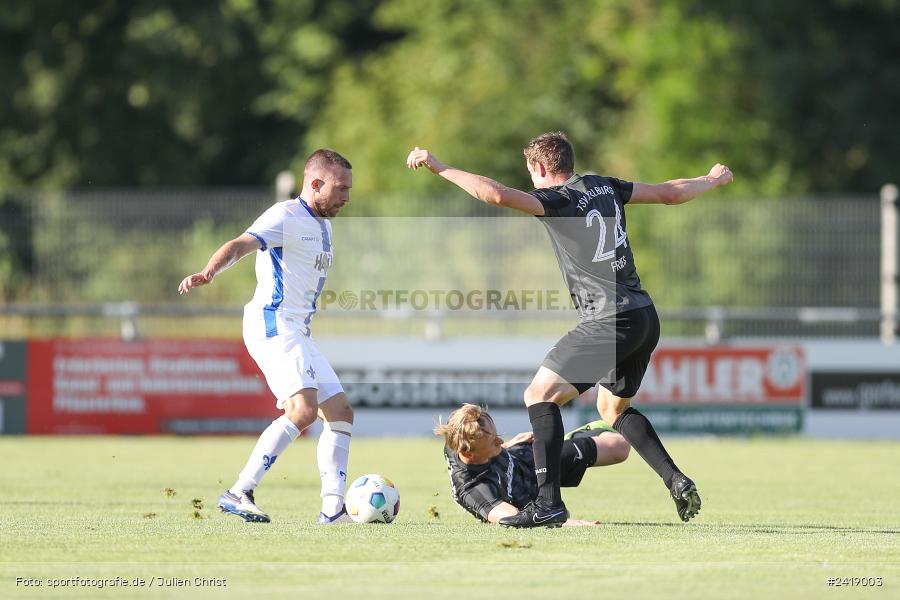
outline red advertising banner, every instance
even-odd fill
[[[130,342],[110,340],[48,340],[29,342],[27,363],[28,391],[26,431],[33,434],[81,434],[228,433],[259,433],[279,412],[263,378],[240,341],[184,341],[161,340]]]
[[[13,432],[17,405],[22,407],[25,432],[35,434],[183,434],[258,433],[279,414],[265,381],[240,341],[157,340],[133,342],[110,340],[46,340],[27,343],[26,402],[6,403],[7,429]],[[807,391],[805,357],[800,346],[766,346],[662,347],[654,353],[635,403],[653,412],[656,424],[664,429],[686,431],[797,430]],[[397,397],[412,406],[444,406],[427,399],[437,384],[445,384],[448,405],[472,399],[446,371],[436,383],[429,370],[410,369],[416,374],[399,383],[386,380],[384,371],[377,376],[379,390],[397,392],[390,384],[405,386]],[[22,384],[0,376],[0,392],[22,393]],[[518,406],[522,395],[508,391],[492,394],[495,403],[504,399]],[[377,379],[364,368],[356,375],[360,382]],[[366,405],[366,395],[360,390],[350,398]],[[466,372],[464,381],[475,381],[472,373]],[[396,406],[386,400],[377,406]]]
[[[802,348],[789,346],[751,347],[716,346],[712,347],[662,347],[654,353],[636,400],[639,404],[697,405],[764,405],[775,406],[802,405],[806,392],[806,368]]]

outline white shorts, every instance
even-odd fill
[[[276,398],[276,407],[282,410],[285,401],[303,388],[314,388],[318,390],[317,398],[319,405],[344,390],[335,372],[325,357],[319,352],[311,338],[298,331],[288,331],[272,338],[250,338],[245,336],[244,340],[247,350],[264,374],[269,387]]]

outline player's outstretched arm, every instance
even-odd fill
[[[415,147],[407,157],[407,167],[416,171],[419,167],[425,167],[432,172],[453,183],[477,199],[487,203],[517,210],[539,216],[544,214],[543,205],[534,197],[523,191],[508,187],[492,179],[443,164],[427,150]]]
[[[185,277],[179,285],[178,290],[181,295],[188,293],[190,289],[211,283],[214,277],[237,262],[245,256],[261,248],[261,244],[257,238],[248,234],[242,235],[222,245],[212,256],[203,271]]]
[[[492,524],[498,524],[500,519],[508,516],[512,516],[518,513],[520,510],[513,505],[505,502],[501,502],[491,510],[487,517],[488,522]]]
[[[729,184],[733,181],[733,174],[727,166],[717,163],[706,176],[689,179],[680,179],[668,181],[660,184],[648,184],[635,182],[629,203],[664,204],[673,205],[687,202],[704,193],[716,188]]]
[[[533,432],[521,432],[514,436],[509,440],[503,443],[502,446],[505,448],[509,448],[516,445],[521,444],[531,444],[534,440],[534,436]]]
[[[563,523],[563,526],[573,527],[576,526],[590,526],[599,525],[601,521],[594,520],[568,519],[567,521]]]
[[[512,516],[518,513],[519,509],[509,503],[503,502],[493,508],[487,516],[488,522],[492,524],[498,524],[501,519],[508,516]],[[600,521],[592,520],[568,519],[562,526],[589,526],[598,525]]]

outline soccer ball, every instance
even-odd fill
[[[345,498],[346,508],[352,520],[358,523],[392,523],[399,511],[400,505],[398,488],[388,479],[378,474],[370,474],[358,478],[349,487]]]

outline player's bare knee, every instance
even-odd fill
[[[626,441],[624,437],[618,434],[615,434],[610,436],[609,451],[613,464],[624,462],[628,457],[632,446]]]
[[[311,425],[315,420],[317,416],[316,408],[309,403],[300,393],[292,396],[285,402],[283,407],[285,416],[294,423],[301,432]]]
[[[353,424],[354,414],[352,407],[347,404],[334,409],[325,414],[324,420],[330,422],[344,422]]]
[[[315,421],[316,417],[315,413],[301,408],[288,411],[286,409],[285,414],[297,427],[301,432],[307,428]]]
[[[619,433],[604,433],[593,438],[597,448],[597,455],[595,466],[607,466],[617,464],[625,461],[629,455],[631,446]]]
[[[579,394],[577,389],[554,372],[542,366],[526,389],[524,395],[525,404],[529,407],[544,402],[552,402],[561,407]]]
[[[527,387],[524,393],[524,401],[526,406],[531,406],[543,402],[550,401],[545,398],[545,390],[532,384]]]
[[[354,413],[353,409],[344,393],[339,393],[322,403],[319,407],[319,415],[325,422],[344,422],[352,424],[354,417]]]
[[[625,398],[617,396],[607,390],[603,390],[598,394],[597,401],[597,408],[600,415],[608,424],[613,425],[618,418],[630,405],[630,398]]]
[[[285,410],[285,416],[301,431],[302,431],[309,427],[315,420],[317,416],[312,412],[300,409]]]
[[[559,386],[550,386],[546,387],[530,385],[525,392],[525,402],[526,406],[531,406],[538,403],[545,402],[550,402],[562,406],[569,402],[571,399],[577,395],[577,390],[571,393],[568,389],[564,389]]]

